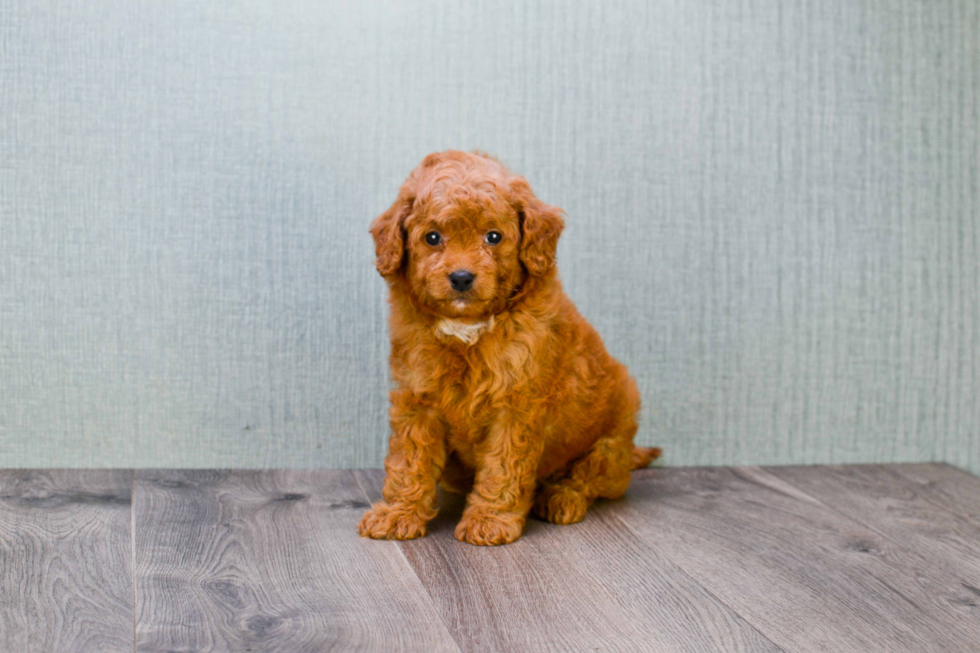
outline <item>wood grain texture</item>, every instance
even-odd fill
[[[531,519],[521,540],[503,547],[477,547],[457,541],[452,532],[462,510],[463,497],[440,493],[440,513],[426,538],[398,543],[463,651],[509,652],[540,651],[735,651],[772,652],[781,650],[659,553],[644,544],[600,503],[592,508],[584,522],[569,526],[556,526]],[[354,472],[373,501],[380,498],[382,473],[378,471]]]
[[[980,493],[977,488],[980,480],[947,466],[933,465],[917,465],[911,475],[919,474],[928,479],[937,478],[957,494],[956,498],[936,487],[933,481],[917,482],[901,472],[902,465],[851,465],[843,466],[772,467],[765,471],[791,484],[836,510],[880,533],[899,545],[939,566],[945,566],[961,577],[963,587],[975,595],[962,598],[966,606],[976,608],[980,605]],[[980,619],[980,609],[971,611],[974,618]]]
[[[966,519],[973,524],[980,524],[980,477],[945,463],[927,464],[890,465],[886,468],[914,482],[929,500]]]
[[[946,464],[912,464],[824,468],[661,469],[638,472],[624,500],[598,503],[583,523],[560,527],[532,520],[523,539],[507,547],[480,548],[458,542],[451,535],[463,498],[441,494],[442,511],[426,539],[398,543],[366,540],[356,536],[355,524],[369,501],[380,494],[381,472],[303,471],[0,471],[0,651],[15,653],[162,652],[477,651],[670,651],[975,653],[980,643],[980,546],[980,479]]]
[[[0,475],[0,651],[15,653],[111,653],[132,651],[133,631],[133,604],[130,523],[131,472],[96,470],[1,470]]]
[[[951,575],[872,530],[834,510],[788,483],[757,468],[644,470],[635,474],[629,500],[610,507],[644,539],[786,651],[865,652],[976,651],[980,636],[980,623],[976,606],[969,603],[976,596]]]
[[[198,651],[238,653],[245,651],[288,651],[292,653],[331,651],[459,651],[397,546],[360,539],[354,526],[367,504],[351,473],[342,471],[237,472],[219,471],[139,471],[135,483],[137,650],[141,652]]]

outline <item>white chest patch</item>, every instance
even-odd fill
[[[440,333],[446,336],[454,337],[467,344],[474,344],[482,334],[491,330],[494,324],[494,319],[492,315],[489,320],[480,322],[472,323],[454,319],[442,319],[437,323],[436,330]]]

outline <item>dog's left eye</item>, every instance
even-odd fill
[[[496,231],[491,231],[486,234],[485,240],[488,244],[495,245],[501,242],[502,238],[502,234]]]

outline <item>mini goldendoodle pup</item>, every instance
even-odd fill
[[[383,498],[366,512],[357,528],[362,536],[381,539],[409,539],[425,535],[427,522],[436,515],[436,486],[468,495],[465,510],[455,532],[456,538],[479,546],[510,543],[520,537],[529,511],[557,525],[581,521],[594,498],[619,498],[629,486],[631,470],[648,465],[661,450],[633,446],[640,396],[625,367],[608,354],[597,332],[583,319],[562,289],[555,268],[556,245],[563,228],[562,211],[539,201],[524,178],[513,174],[486,155],[449,151],[428,155],[404,183],[394,204],[372,223],[378,270],[390,286],[391,371],[396,387],[390,394],[391,433]]]

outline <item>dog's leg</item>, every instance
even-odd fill
[[[614,499],[624,494],[630,482],[630,473],[633,467],[633,440],[637,427],[634,419],[630,418],[618,432],[598,439],[584,456],[573,463],[564,477],[544,483],[538,493],[534,503],[534,514],[540,518],[556,524],[569,524],[581,521],[592,502],[598,497]]]
[[[406,391],[394,391],[391,395],[391,420],[392,434],[385,463],[386,474],[383,491],[384,501],[379,501],[364,514],[358,526],[359,533],[363,536],[378,539],[410,539],[425,536],[427,522],[436,516],[436,485],[445,462],[445,426],[438,414],[418,402],[414,395]]]
[[[520,537],[533,501],[537,478],[536,474],[543,447],[539,438],[529,437],[528,425],[508,414],[498,420],[491,428],[481,452],[473,488],[468,496],[466,509],[455,531],[456,539],[479,545],[497,545],[512,542]]]

